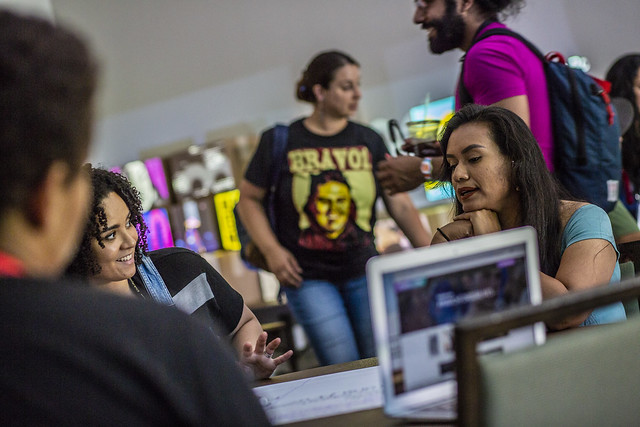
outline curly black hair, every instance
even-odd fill
[[[135,265],[141,264],[143,255],[148,252],[147,236],[147,227],[143,219],[140,195],[136,188],[132,186],[128,179],[120,174],[91,166],[86,163],[85,167],[89,174],[91,180],[93,192],[93,201],[89,211],[88,219],[81,243],[74,259],[67,269],[67,274],[74,277],[86,279],[96,275],[101,271],[92,248],[92,243],[95,239],[100,246],[104,248],[104,244],[102,240],[102,234],[107,228],[107,219],[102,202],[113,192],[120,196],[130,210],[130,223],[136,227],[139,236],[135,253]]]
[[[509,17],[517,15],[525,5],[525,0],[475,0],[475,5],[479,7],[486,19],[493,18],[503,20]]]

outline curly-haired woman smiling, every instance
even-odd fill
[[[239,355],[241,364],[258,379],[270,376],[277,366],[290,358],[292,354],[291,350],[276,358],[271,357],[280,343],[279,337],[267,344],[267,336],[253,313],[244,303],[241,297],[207,261],[194,252],[180,248],[168,248],[147,253],[146,230],[139,195],[126,178],[113,172],[89,167],[94,194],[92,208],[80,248],[68,271],[70,275],[82,277],[97,287],[113,292],[151,300],[168,305],[172,305],[228,333]]]

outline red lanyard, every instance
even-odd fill
[[[0,251],[0,277],[23,277],[25,273],[24,265],[20,260],[4,252]]]

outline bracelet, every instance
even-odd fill
[[[446,241],[450,241],[450,238],[439,228],[435,229],[444,237]]]
[[[422,161],[420,166],[420,170],[425,180],[430,180],[433,178],[432,173],[433,170],[432,159],[428,157],[424,157]]]

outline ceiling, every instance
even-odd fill
[[[454,89],[462,53],[459,49],[440,55],[429,54],[424,31],[412,24],[413,0],[0,0],[6,2],[49,4],[57,21],[75,28],[89,40],[101,61],[103,71],[98,102],[98,116],[92,158],[111,164],[119,164],[139,156],[151,147],[164,146],[179,141],[202,142],[210,138],[248,131],[258,133],[270,124],[304,115],[308,106],[294,100],[294,83],[311,57],[324,49],[341,49],[352,55],[361,63],[363,97],[356,120],[369,123],[379,119],[400,118],[412,107],[424,102],[426,93],[433,99],[450,95]],[[639,0],[537,0],[528,2],[519,15],[507,21],[508,25],[529,38],[543,51],[557,50],[567,55],[586,55],[593,66],[592,73],[600,78],[615,58],[626,52],[638,51],[640,4]]]
[[[413,1],[367,0],[188,0],[51,0],[56,20],[76,28],[87,37],[99,55],[103,66],[102,89],[99,105],[101,117],[113,115],[223,84],[269,69],[286,66],[291,68],[291,75],[298,75],[306,61],[319,50],[338,48],[353,54],[367,71],[362,86],[385,84],[389,79],[389,66],[380,66],[387,48],[420,39],[423,44],[425,34],[412,24]],[[418,74],[424,71],[424,64],[411,68],[411,53],[393,73]],[[428,55],[420,55],[421,62]],[[408,77],[394,74],[394,78]]]

